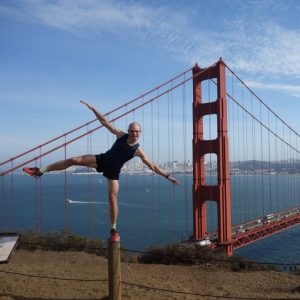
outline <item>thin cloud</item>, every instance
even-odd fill
[[[300,98],[300,85],[281,84],[273,83],[274,84],[265,83],[254,81],[248,81],[247,84],[249,87],[254,88],[273,91],[282,92],[286,93],[294,97],[296,97]]]
[[[189,11],[185,10],[177,11],[169,6],[156,7],[132,1],[128,2],[118,2],[105,0],[49,1],[28,0],[16,2],[20,4],[16,7],[0,5],[0,14],[20,20],[30,20],[77,34],[101,34],[105,33],[114,34],[138,44],[145,45],[164,50],[167,54],[172,55],[174,59],[191,65],[197,62],[201,65],[206,66],[223,57],[227,63],[235,69],[254,75],[277,76],[287,76],[300,77],[300,31],[284,28],[271,19],[271,11],[266,8],[259,11],[269,11],[268,19],[261,13],[259,17],[250,23],[248,19],[244,14],[246,10],[242,11],[239,17],[233,15],[225,17],[220,22],[219,28],[214,27],[210,29],[195,16],[191,17]],[[249,12],[249,2],[246,6]]]
[[[37,19],[41,23],[54,27],[73,32],[84,30],[102,31],[110,31],[134,29],[139,30],[150,28],[155,18],[161,19],[160,13],[160,9],[156,10],[149,7],[145,7],[138,4],[122,4],[122,2],[115,2],[104,0],[97,0],[52,1],[50,2],[34,0],[29,0],[25,1],[18,1],[23,5],[15,7],[0,5],[0,14],[17,19],[21,16],[22,21],[29,17],[33,17],[32,21],[36,23]]]
[[[247,34],[242,49],[247,47],[247,51],[243,51],[239,52],[236,50],[233,52],[237,55],[231,58],[233,65],[238,69],[254,74],[266,74],[276,76],[293,76],[300,77],[300,31],[287,30],[275,24],[269,23],[271,24],[261,24],[260,29],[241,32],[241,36]],[[235,43],[238,43],[237,38]]]

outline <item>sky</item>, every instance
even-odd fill
[[[106,112],[146,91],[197,63],[202,67],[208,66],[221,58],[285,121],[300,133],[300,0],[207,0],[149,1],[119,0],[0,0],[0,125],[1,141],[0,162],[37,145],[92,119],[91,112],[87,110],[79,103],[79,99],[85,99],[102,112]]]

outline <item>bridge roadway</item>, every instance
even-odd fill
[[[232,227],[232,241],[233,249],[237,249],[264,238],[290,228],[299,224],[300,224],[300,206],[295,208],[267,215],[249,222],[238,225]],[[218,247],[218,237],[216,232],[210,234],[207,238],[201,241],[196,242],[203,246],[207,245],[213,248]]]
[[[232,227],[232,232],[233,248],[236,249],[247,245],[251,243],[269,236],[294,226],[300,224],[300,206],[295,208],[291,209],[272,214],[266,215],[265,217],[261,218],[236,226]]]

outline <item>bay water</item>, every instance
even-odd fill
[[[107,240],[110,226],[106,179],[102,175],[46,174],[38,180],[28,176],[15,174],[14,176],[7,176],[1,182],[1,231],[12,231],[36,229],[45,232],[57,231],[66,229],[73,233]],[[192,234],[192,175],[178,175],[174,176],[181,181],[181,186],[173,186],[162,177],[150,175],[121,175],[120,181],[118,229],[120,233],[122,247],[133,250],[145,250],[150,247],[189,239]],[[300,225],[292,228],[239,249],[235,250],[235,254],[257,261],[283,263],[300,263]],[[241,186],[239,176],[231,176],[231,183],[232,196],[236,199],[244,195],[243,190],[247,189],[247,195],[252,194],[258,183],[249,176],[245,186]],[[216,203],[209,202],[207,215],[209,232],[216,230]],[[247,207],[237,205],[238,200],[234,200],[232,204],[233,208],[233,225],[243,221],[240,217]],[[262,215],[261,207],[248,205],[251,219]],[[280,180],[273,186],[287,185],[287,190],[293,182]],[[271,201],[279,201],[278,191],[285,190],[283,187],[277,191]],[[272,203],[274,208],[278,207],[277,203]],[[297,202],[291,205],[297,206]],[[257,204],[263,202],[258,200]],[[296,180],[291,175],[292,180]]]

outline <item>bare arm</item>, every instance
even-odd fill
[[[136,152],[135,155],[141,158],[142,162],[150,169],[156,173],[166,178],[170,181],[175,185],[179,185],[180,183],[177,179],[171,176],[167,173],[162,170],[155,164],[149,160],[148,159],[144,151],[139,147]]]
[[[85,105],[91,110],[92,110],[95,115],[102,125],[107,128],[110,132],[116,135],[117,137],[118,138],[124,135],[125,133],[119,129],[113,126],[104,115],[97,111],[95,108],[85,101],[84,100],[80,100],[81,103]]]

